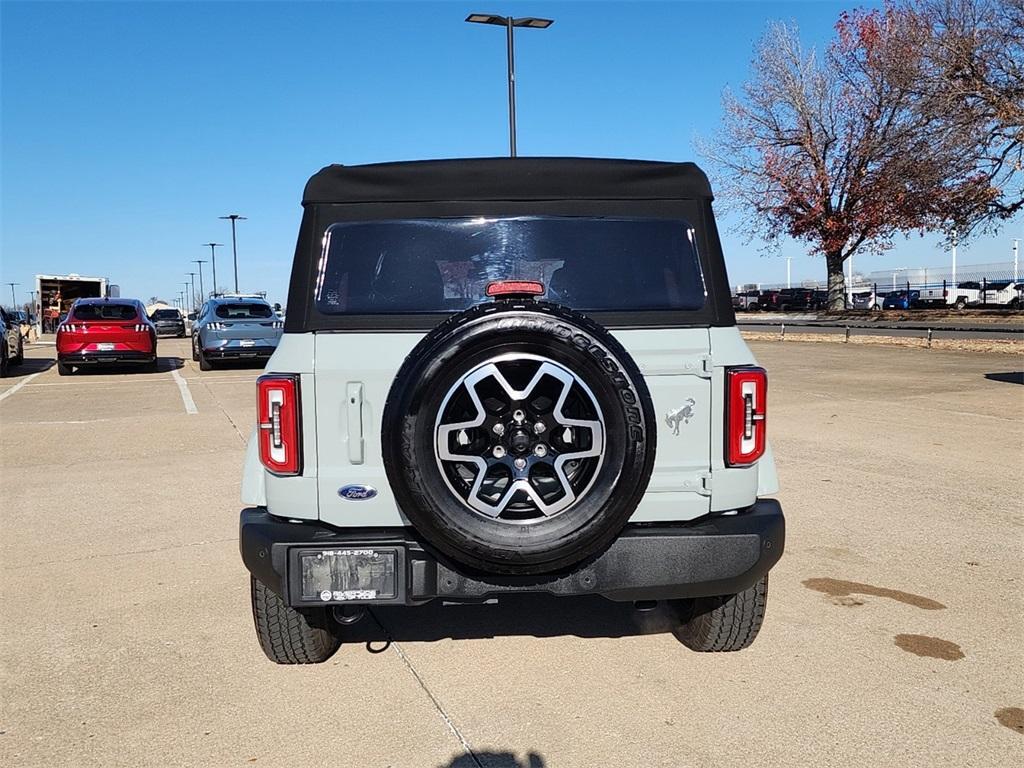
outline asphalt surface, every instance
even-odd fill
[[[1024,712],[1021,556],[1024,540],[1020,484],[1024,391],[1020,357],[919,349],[790,343],[752,345],[771,377],[769,431],[779,466],[789,529],[786,555],[772,573],[767,618],[760,637],[747,652],[714,655],[691,653],[674,639],[667,610],[643,613],[599,599],[523,599],[482,606],[440,606],[375,612],[331,661],[315,667],[278,667],[265,660],[253,635],[247,575],[236,549],[240,465],[253,414],[255,369],[238,368],[201,374],[188,358],[186,341],[162,340],[160,373],[90,373],[60,379],[51,365],[52,347],[31,348],[26,366],[0,382],[0,522],[2,693],[0,697],[0,764],[14,766],[302,765],[562,768],[566,766],[1019,766]]]

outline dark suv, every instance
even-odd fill
[[[737,331],[707,177],[693,164],[587,159],[501,158],[326,167],[306,185],[283,336],[257,385],[257,412],[243,473],[240,548],[251,582],[256,632],[265,654],[277,663],[323,662],[369,606],[484,601],[515,593],[596,594],[617,601],[667,601],[678,615],[677,638],[697,651],[736,651],[752,643],[764,618],[769,570],[783,553],[784,531],[775,467],[766,437],[767,378]]]

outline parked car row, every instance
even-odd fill
[[[787,288],[783,289],[750,290],[738,293],[731,298],[734,309],[745,311],[814,311],[824,308],[827,303],[827,291],[818,289],[800,288]]]
[[[956,287],[948,286],[928,286],[917,289],[903,289],[888,291],[864,290],[853,292],[851,308],[876,311],[887,309],[911,309],[940,306],[962,309],[969,307],[1017,308],[1024,307],[1024,280],[983,283],[971,281],[958,283]],[[827,290],[803,289],[766,289],[742,291],[732,297],[733,308],[738,311],[812,311],[822,309],[827,305]]]
[[[134,299],[91,298],[76,300],[57,328],[56,348],[58,375],[70,375],[81,367],[117,364],[134,364],[150,372],[157,369],[157,340],[162,335],[185,336],[187,332],[185,317],[177,308],[161,308],[148,315],[141,301]],[[228,296],[210,299],[200,310],[191,330],[193,359],[199,362],[201,371],[211,370],[215,361],[231,359],[268,359],[275,349],[283,331],[283,321],[263,298]],[[3,363],[5,375],[9,361],[20,362],[21,346],[15,348],[13,339],[5,332]]]

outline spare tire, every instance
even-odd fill
[[[384,465],[398,505],[427,543],[459,563],[490,574],[535,574],[563,569],[602,551],[619,534],[646,490],[655,457],[656,427],[649,394],[639,370],[622,346],[602,327],[576,312],[556,304],[505,299],[463,311],[429,333],[411,352],[397,374],[384,409],[382,435]]]

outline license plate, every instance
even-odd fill
[[[115,343],[97,343],[97,351],[113,351],[115,348]]]
[[[298,558],[298,565],[301,578],[301,598],[303,602],[313,601],[322,603],[335,602],[378,601],[398,598],[397,550],[352,548],[314,551],[300,551]]]
[[[249,339],[240,340],[240,346],[245,347],[250,347],[255,346],[256,343],[255,340]]]

